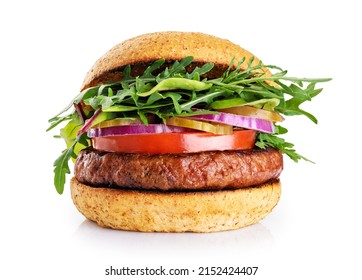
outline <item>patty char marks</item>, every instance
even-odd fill
[[[187,154],[141,154],[104,152],[91,149],[82,150],[78,155],[75,165],[75,177],[82,183],[94,186],[120,188],[154,190],[210,190],[235,189],[262,184],[272,179],[278,178],[283,168],[283,158],[281,152],[272,148],[268,148],[264,150],[258,149],[239,151],[218,151]]]

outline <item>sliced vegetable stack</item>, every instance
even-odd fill
[[[328,81],[330,79],[306,79],[287,77],[286,72],[276,66],[259,64],[253,66],[253,59],[249,60],[247,69],[242,71],[239,67],[232,69],[233,61],[220,78],[214,79],[203,78],[215,66],[210,63],[197,67],[190,73],[185,70],[193,61],[193,57],[187,57],[182,60],[174,62],[170,67],[164,67],[165,61],[162,59],[154,61],[140,76],[132,77],[130,64],[124,68],[122,80],[114,83],[104,84],[84,90],[61,112],[50,120],[48,131],[64,121],[69,122],[60,131],[60,137],[66,141],[67,148],[55,162],[55,185],[58,192],[63,193],[66,173],[70,173],[68,163],[71,158],[75,159],[80,150],[90,146],[95,149],[114,152],[139,153],[190,153],[215,150],[235,150],[250,149],[256,146],[263,149],[270,146],[282,151],[295,161],[306,159],[295,151],[292,144],[278,136],[288,131],[277,123],[284,121],[284,116],[304,115],[317,124],[317,118],[299,107],[303,102],[309,101],[323,90],[316,87],[316,83]],[[269,69],[276,72],[270,76]],[[239,66],[243,63],[245,59],[239,62]],[[72,112],[65,114],[73,108]]]

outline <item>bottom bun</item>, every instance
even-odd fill
[[[150,232],[210,232],[230,230],[247,226],[258,222],[270,213],[279,200],[281,192],[281,186],[279,180],[274,180],[256,187],[252,187],[233,190],[188,192],[169,192],[141,191],[105,188],[97,188],[88,186],[79,182],[75,177],[71,179],[71,194],[73,201],[77,208],[85,217],[101,226],[115,229]]]

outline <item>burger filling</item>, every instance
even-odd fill
[[[66,174],[70,173],[68,161],[78,157],[75,167],[75,175],[79,181],[95,186],[168,190],[208,190],[237,188],[256,185],[278,178],[282,168],[282,152],[294,160],[307,159],[296,152],[292,144],[279,137],[288,130],[280,125],[286,116],[304,115],[316,124],[318,120],[311,114],[300,108],[302,102],[309,101],[320,93],[322,89],[316,88],[316,84],[330,79],[312,79],[287,77],[286,72],[278,67],[250,61],[241,60],[235,70],[233,60],[221,75],[215,78],[211,74],[215,65],[211,63],[194,63],[192,57],[188,57],[167,65],[163,59],[154,61],[142,72],[135,73],[130,65],[113,75],[119,77],[116,82],[98,84],[84,90],[59,114],[49,120],[51,124],[49,130],[66,121],[58,136],[65,140],[67,147],[54,163],[54,184],[59,193],[63,193]],[[240,65],[247,65],[246,70],[241,70]]]

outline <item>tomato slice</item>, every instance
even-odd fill
[[[203,132],[162,133],[156,134],[127,135],[99,137],[92,138],[92,144],[94,149],[112,152],[139,153],[165,154],[168,153],[190,153],[208,151],[239,150],[252,149],[254,146],[256,135],[256,131],[252,130],[235,130],[232,134],[226,135],[219,135]]]

